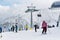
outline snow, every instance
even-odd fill
[[[42,30],[41,28],[37,30],[39,31],[35,32],[34,29],[32,30],[24,31],[26,30],[20,31],[17,32],[19,33],[13,32],[6,32],[2,33],[2,38],[0,38],[0,40],[60,40],[60,28],[58,27],[54,27],[56,28],[48,28],[47,33],[48,34],[41,34]]]

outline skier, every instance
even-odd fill
[[[42,25],[43,31],[42,29],[42,34],[45,32],[46,35],[47,29],[47,24],[44,20],[43,22]]]
[[[56,24],[57,28],[59,25],[59,21],[57,21],[57,26]]]
[[[37,32],[38,25],[36,24],[34,25],[35,29],[35,32]]]
[[[2,27],[0,27],[0,39],[2,36]]]
[[[15,32],[14,31],[14,26],[12,26],[11,29],[11,31]]]
[[[2,28],[0,26],[0,34],[2,32]]]
[[[28,25],[26,23],[25,29],[26,27],[26,32],[28,29]]]
[[[16,28],[16,33],[18,29],[17,22],[15,26]]]

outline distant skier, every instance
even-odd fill
[[[2,27],[0,27],[0,38],[2,38]]]
[[[43,28],[42,35],[45,31],[45,35],[47,31],[47,23],[44,21],[43,20],[42,27]]]
[[[14,29],[15,29],[13,25],[11,28],[11,32],[12,30],[14,33]]]
[[[17,22],[15,26],[16,27],[16,31],[15,29],[16,33],[18,29]]]
[[[57,21],[57,26],[56,24],[57,28],[59,25],[59,21]]]
[[[0,27],[0,33],[2,33],[2,27]]]
[[[36,24],[34,25],[35,29],[35,32],[37,32],[38,25]]]
[[[25,29],[26,27],[26,32],[28,29],[28,25],[26,23]]]
[[[37,32],[37,25],[35,23],[34,28],[35,26],[35,32]]]

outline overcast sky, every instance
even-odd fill
[[[52,2],[54,2],[54,1],[59,1],[59,0],[0,0],[0,5],[3,5],[3,6],[10,6],[14,4],[20,4],[21,5],[21,4],[30,4],[33,3],[33,4],[37,4],[43,6],[44,5],[46,7],[49,6],[49,4],[51,4]],[[46,5],[46,6],[45,5]]]
[[[11,16],[22,13],[24,13],[24,11],[25,11],[27,6],[32,4],[30,3],[33,3],[33,5],[40,9],[43,8],[47,8],[51,7],[52,3],[56,1],[60,1],[58,0],[0,0],[0,19],[3,20],[3,19],[8,17]]]

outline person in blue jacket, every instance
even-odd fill
[[[0,27],[0,33],[2,33],[2,27]]]

